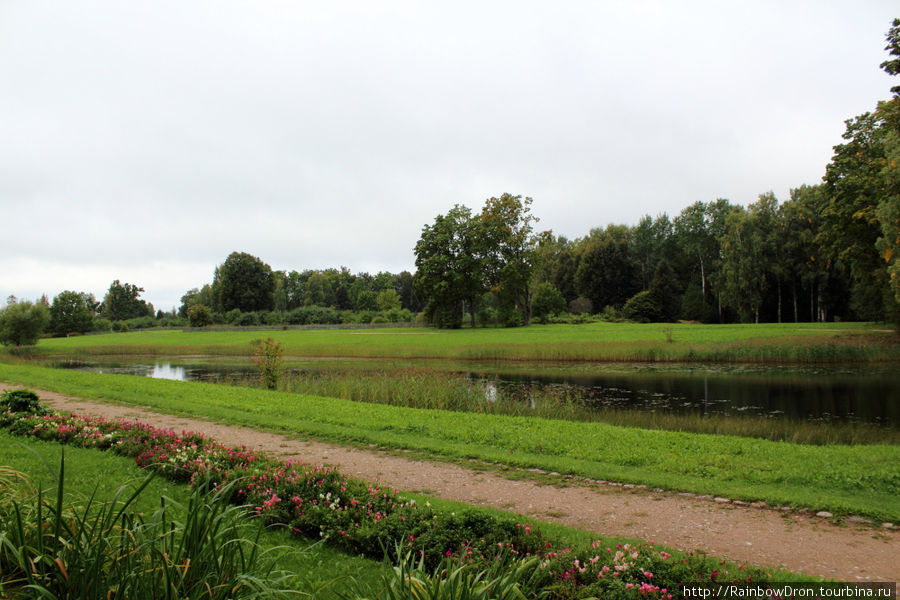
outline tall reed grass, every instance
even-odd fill
[[[804,444],[900,444],[900,433],[895,429],[854,422],[809,422],[784,417],[704,415],[641,411],[592,405],[589,400],[570,387],[538,388],[513,391],[462,375],[434,369],[408,368],[396,370],[326,370],[295,372],[284,377],[279,388],[283,391],[405,407],[607,423],[613,425],[683,432],[733,435]],[[257,385],[255,380],[246,379],[239,383],[246,385]]]

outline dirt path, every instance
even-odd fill
[[[562,487],[542,485],[530,480],[510,480],[494,473],[474,471],[450,464],[407,459],[382,452],[349,448],[193,419],[161,414],[138,408],[93,402],[38,390],[39,395],[55,409],[114,418],[134,418],[161,427],[202,432],[227,445],[244,445],[306,462],[331,465],[354,477],[380,482],[400,490],[419,491],[438,497],[511,511],[540,520],[557,522],[605,535],[632,537],[656,542],[686,551],[701,550],[711,555],[761,566],[779,566],[793,571],[845,581],[897,581],[900,570],[900,537],[896,531],[856,526],[840,526],[806,515],[725,504],[675,494],[601,485]]]

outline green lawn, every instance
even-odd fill
[[[196,416],[222,422],[341,442],[406,448],[454,459],[472,458],[526,468],[537,468],[595,478],[647,484],[652,487],[699,492],[842,513],[862,514],[895,522],[900,516],[900,447],[885,445],[849,446],[810,446],[729,436],[645,430],[604,424],[415,409],[211,384],[177,382],[122,375],[106,375],[0,364],[0,380],[89,398],[149,407],[159,411]]]
[[[708,361],[822,361],[853,360],[876,361],[900,360],[900,348],[893,334],[872,325],[854,323],[729,325],[593,323],[580,325],[535,325],[520,328],[440,330],[429,328],[359,330],[269,330],[197,331],[163,330],[96,335],[41,340],[37,347],[38,353],[95,354],[198,354],[247,355],[253,342],[270,336],[281,341],[287,356],[341,356],[474,359]]]

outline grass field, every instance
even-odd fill
[[[223,422],[342,442],[410,449],[451,459],[475,459],[509,465],[694,492],[863,515],[894,521],[900,518],[900,447],[885,445],[851,446],[810,446],[728,436],[655,431],[604,424],[406,408],[211,384],[176,382],[130,376],[94,374],[15,365],[0,365],[0,380],[95,399],[149,407],[159,411],[196,416]]]
[[[580,325],[534,325],[522,328],[441,330],[424,328],[380,330],[270,330],[201,331],[157,330],[40,340],[36,350],[40,354],[83,354],[248,355],[252,342],[269,337],[281,341],[286,356],[327,356],[437,358],[493,360],[777,362],[825,362],[848,361],[880,362],[900,360],[900,346],[894,333],[872,325],[852,323],[731,325],[592,323]]]

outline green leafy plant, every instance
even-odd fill
[[[208,486],[195,486],[186,507],[164,497],[157,512],[147,517],[134,513],[132,506],[154,477],[150,475],[129,492],[129,485],[122,485],[109,502],[100,502],[93,493],[82,507],[64,503],[65,487],[65,456],[60,461],[56,493],[48,498],[41,489],[24,500],[0,505],[3,526],[0,531],[0,592],[27,592],[30,597],[67,598],[208,598],[213,599],[279,597],[284,590],[277,587],[286,578],[263,565],[256,541],[243,537],[248,530],[247,509],[228,505],[229,485],[210,493]]]
[[[254,353],[254,361],[260,372],[260,377],[262,382],[267,389],[272,390],[277,389],[280,380],[284,370],[283,351],[281,343],[276,341],[271,338],[268,338],[264,341],[257,342]]]
[[[454,557],[445,558],[434,571],[427,569],[423,558],[416,559],[412,552],[403,552],[401,547],[397,547],[396,552],[401,557],[390,573],[383,577],[381,589],[376,593],[358,589],[353,597],[362,600],[522,600],[528,598],[548,598],[551,592],[545,588],[549,582],[548,573],[540,571],[538,558],[519,559],[507,553],[503,553],[485,567],[483,563],[473,564]],[[344,596],[347,600],[352,597]]]
[[[27,389],[8,390],[0,396],[0,411],[9,411],[15,413],[24,412],[39,415],[47,414],[50,412],[41,405],[37,394]]]

